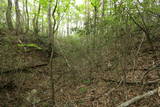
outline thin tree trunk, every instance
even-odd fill
[[[29,18],[28,5],[28,0],[25,1],[26,7],[26,11],[27,19],[26,32],[26,34],[29,30],[29,29],[30,23],[29,25],[30,21],[29,23]]]
[[[49,63],[50,63],[50,79],[51,85],[52,99],[52,105],[55,106],[55,89],[54,85],[55,85],[53,77],[53,48],[50,46],[53,46],[51,44],[52,30],[51,14],[51,2],[52,4],[51,0],[50,0],[48,6],[48,36],[50,40],[49,42],[49,46],[51,47],[51,55]]]
[[[93,44],[93,49],[97,48],[96,47],[96,41],[97,29],[97,14],[98,10],[96,6],[94,6],[94,31]]]
[[[41,8],[41,5],[39,4],[38,10],[37,14],[34,15],[33,22],[34,35],[37,36],[38,36],[39,29],[38,25],[38,21]]]
[[[140,25],[128,11],[127,12],[133,22],[144,32],[149,44],[150,44],[151,49],[154,50],[154,47],[152,41],[150,37],[150,33],[146,25]],[[145,24],[143,20],[143,17],[142,20],[143,24]],[[146,27],[143,27],[144,26]]]
[[[50,0],[48,8],[48,37],[51,38],[52,32],[52,28],[51,15],[51,0]]]
[[[40,31],[44,32],[44,20],[42,16],[42,30]]]
[[[54,21],[53,23],[53,27],[52,25],[51,18],[51,0],[49,1],[48,12],[48,23],[49,31],[48,35],[49,33],[48,38],[49,36],[50,40],[49,46],[51,47],[51,51],[50,64],[50,77],[52,92],[52,103],[54,107],[56,103],[55,100],[55,81],[53,77],[53,57],[55,52],[54,47],[54,39],[55,33],[58,28],[58,25],[56,29],[56,26],[57,22],[55,16],[56,11],[58,4],[58,0],[55,1],[56,3],[52,12],[52,17]]]
[[[101,12],[102,10],[102,15],[100,16],[104,17],[105,11],[105,0],[102,0],[102,8]]]
[[[69,21],[70,17],[68,16],[70,16],[70,12],[68,12],[67,19],[67,36],[71,35],[70,34],[70,25]]]

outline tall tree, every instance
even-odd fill
[[[6,19],[7,25],[9,29],[9,30],[13,30],[12,17],[12,0],[8,0],[8,5],[6,15]]]
[[[48,37],[51,38],[52,34],[52,27],[51,14],[51,8],[52,10],[51,6],[51,2],[52,4],[51,0],[49,1],[48,10]]]
[[[98,0],[91,0],[91,5],[93,6],[94,10],[94,29],[93,34],[94,32],[93,43],[93,48],[95,48],[96,43],[95,45],[96,39],[96,37],[95,37],[97,34],[97,22],[98,18],[97,20],[98,16],[97,18],[98,14],[98,10],[100,5],[100,1]]]
[[[29,29],[30,25],[29,15],[28,8],[28,0],[25,0],[26,7],[25,11],[26,9],[26,14],[27,18],[26,16],[27,20],[26,31],[26,33],[27,33]]]
[[[105,0],[101,0],[101,16],[104,17],[105,13]]]
[[[71,35],[70,34],[70,11],[68,11],[67,18],[67,29],[66,27],[67,31],[67,36]]]
[[[41,11],[41,5],[39,1],[39,5],[38,8],[37,13],[34,14],[33,23],[33,28],[35,36],[38,36],[39,28],[38,24],[40,11]]]
[[[49,60],[50,64],[50,77],[52,92],[52,103],[54,107],[55,105],[55,81],[53,77],[53,56],[55,51],[54,48],[54,40],[55,32],[56,28],[55,30],[56,26],[55,28],[56,24],[56,20],[55,15],[57,9],[58,3],[60,1],[56,0],[55,5],[53,11],[52,10],[51,3],[52,5],[52,0],[49,0],[48,7],[48,30],[49,28],[48,32],[49,42],[49,47],[51,48],[51,52],[50,61]],[[52,24],[51,18],[53,18],[53,22]]]
[[[17,34],[22,31],[21,27],[20,14],[19,4],[19,0],[15,0],[15,4],[16,18],[16,34]]]

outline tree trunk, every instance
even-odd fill
[[[52,32],[52,28],[51,15],[51,3],[49,3],[48,10],[48,37],[51,38]],[[51,2],[51,1],[50,0],[50,2]]]
[[[44,32],[44,17],[42,15],[42,30],[40,31]]]
[[[17,35],[20,31],[21,33],[21,28],[20,15],[19,2],[18,4],[19,0],[15,0],[15,4],[16,18],[16,33]]]
[[[93,36],[94,34],[93,41],[93,49],[97,48],[96,47],[96,42],[97,28],[97,17],[98,11],[97,6],[94,6],[94,29],[93,34],[94,32]]]
[[[68,12],[67,19],[67,36],[71,35],[70,34],[70,25],[69,21],[70,17],[68,16],[70,16],[70,12]]]
[[[33,25],[34,35],[37,36],[38,36],[39,29],[38,24],[39,16],[41,9],[41,5],[39,4],[37,15],[36,12],[33,19]]]
[[[101,9],[102,12],[101,17],[104,17],[105,11],[105,0],[100,1],[103,3],[101,3],[102,5],[101,4],[102,10]]]
[[[54,84],[53,73],[53,49],[51,44],[52,30],[51,14],[51,2],[52,4],[51,0],[50,0],[48,6],[48,36],[50,40],[49,41],[49,45],[51,48],[51,52],[52,50],[50,59],[49,63],[50,67],[50,79],[51,85],[52,99],[52,103],[54,107],[55,105],[55,90],[54,86],[55,82]]]
[[[30,21],[29,23],[29,18],[28,5],[28,0],[25,1],[26,7],[26,11],[27,19],[26,32],[26,34],[29,30],[29,29],[30,23],[29,25]]]
[[[13,30],[12,17],[11,19],[12,9],[12,1],[10,0],[8,0],[8,5],[6,15],[7,27],[8,25],[9,30]]]

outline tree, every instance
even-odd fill
[[[8,5],[6,15],[6,19],[7,25],[9,29],[9,30],[13,30],[12,17],[12,1],[10,0],[8,0]]]
[[[128,12],[130,11],[127,11],[132,21],[144,32],[149,44],[150,44],[151,49],[154,50],[154,48],[150,35],[150,31],[145,21],[145,19],[142,12],[141,11],[138,6],[139,5],[135,5],[138,12],[138,14],[141,20],[141,24],[137,22],[137,21],[131,13]],[[140,0],[137,0],[139,4],[142,4],[138,1]],[[144,6],[144,8],[145,8],[145,7]]]
[[[98,12],[98,10],[100,6],[100,1],[98,0],[91,0],[91,5],[93,6],[94,10],[94,32],[93,30],[94,35],[93,40],[93,49],[95,49],[96,42],[97,28],[97,24],[98,16],[97,18]]]
[[[21,23],[20,19],[21,21],[20,15],[19,2],[19,0],[15,0],[15,4],[16,18],[16,34],[20,33],[21,31],[22,33]]]
[[[37,12],[38,13],[34,13],[33,24],[34,35],[37,36],[38,36],[39,28],[38,21],[39,23],[39,17],[41,9],[41,5],[39,1],[39,4]]]
[[[102,7],[101,12],[101,16],[104,17],[105,13],[105,0],[101,0],[101,9]]]
[[[25,11],[26,10],[27,21],[26,19],[27,23],[26,28],[26,33],[27,33],[30,27],[29,12],[28,11],[28,0],[25,0],[26,7]]]
[[[50,78],[52,90],[52,103],[54,107],[55,103],[55,86],[54,88],[55,84],[55,81],[53,77],[53,60],[54,50],[55,52],[54,47],[54,38],[56,22],[55,15],[57,8],[58,4],[58,0],[56,0],[56,2],[53,10],[51,14],[52,7],[51,6],[52,1],[50,0],[48,4],[48,25],[49,31],[48,32],[48,36],[50,40],[49,43],[49,47],[51,47],[51,51],[50,62],[50,76],[51,80]],[[54,21],[52,26],[51,16],[52,16]]]

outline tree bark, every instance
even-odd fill
[[[21,27],[20,14],[19,4],[19,0],[15,0],[15,4],[16,18],[16,34],[20,33],[21,31]]]
[[[37,14],[34,15],[33,22],[34,35],[37,36],[38,36],[39,29],[38,24],[39,16],[41,9],[41,5],[39,4],[38,10]]]
[[[55,27],[56,23],[56,20],[54,16],[57,8],[58,0],[56,0],[56,4],[52,13],[52,15],[51,12],[52,8],[51,7],[52,0],[50,0],[48,6],[48,30],[49,28],[48,33],[48,38],[50,39],[49,42],[49,46],[51,49],[51,54],[49,63],[50,69],[50,78],[51,86],[52,98],[51,96],[52,100],[52,103],[54,107],[55,105],[55,81],[53,77],[53,61],[54,47],[53,49],[54,45],[54,39],[52,39],[52,36],[54,38],[54,36],[53,31]],[[52,27],[51,15],[53,16],[54,22],[54,23]],[[53,26],[53,30],[52,29]]]
[[[70,22],[69,24],[70,16],[70,12],[68,12],[67,19],[67,36],[71,35],[70,34]]]
[[[51,15],[51,0],[50,0],[48,8],[48,38],[51,38],[52,34],[52,28]]]
[[[12,14],[11,16],[12,12],[12,1],[10,0],[8,0],[8,5],[6,15],[7,27],[8,25],[9,30],[13,30],[13,29],[12,16],[11,18]]]
[[[101,5],[102,9],[101,11],[102,11],[101,17],[104,17],[105,13],[105,0],[100,1],[102,2],[102,7]]]
[[[28,5],[28,0],[25,1],[26,7],[26,11],[27,19],[26,32],[26,34],[29,30],[29,29],[30,23],[29,25],[30,21],[29,23],[29,18]]]

